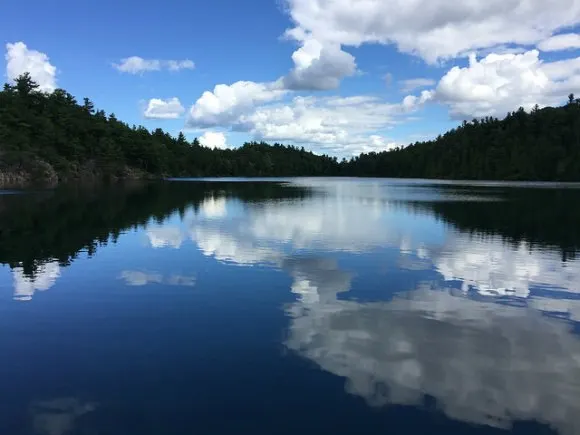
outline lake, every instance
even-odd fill
[[[419,180],[303,179],[264,180],[183,180],[93,188],[71,187],[0,195],[0,434],[92,435],[297,434],[580,434],[580,204],[580,187],[550,184],[458,183]]]

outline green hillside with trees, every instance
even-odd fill
[[[351,175],[364,176],[461,179],[483,180],[580,181],[580,101],[570,94],[567,105],[558,108],[548,107],[540,109],[537,105],[529,114],[522,108],[509,114],[502,120],[491,117],[465,122],[460,126],[431,141],[416,143],[404,148],[387,152],[363,154],[352,159],[343,166],[343,171]]]
[[[211,149],[200,145],[198,139],[188,142],[182,133],[176,139],[159,128],[152,132],[141,126],[130,126],[117,119],[114,114],[107,115],[103,110],[96,110],[92,102],[86,98],[80,103],[66,91],[59,89],[50,94],[38,91],[38,85],[26,74],[17,79],[14,85],[5,84],[0,96],[0,185],[23,184],[36,180],[52,183],[65,180],[102,178],[140,178],[145,176],[266,176],[337,175],[339,167],[336,158],[315,155],[300,148],[275,144],[271,146],[264,143],[248,143],[237,149]]]
[[[384,152],[363,154],[339,162],[336,157],[316,155],[300,147],[252,142],[235,149],[214,149],[201,146],[197,138],[190,142],[180,133],[177,139],[160,129],[150,131],[141,126],[130,126],[102,110],[97,110],[87,97],[80,104],[73,96],[61,89],[49,94],[40,91],[27,73],[16,80],[15,84],[5,84],[0,94],[0,186],[25,185],[35,181],[53,184],[61,181],[152,177],[247,176],[351,176],[515,180],[580,181],[580,101],[570,94],[568,104],[561,107],[534,108],[529,114],[521,108],[501,120],[491,117],[467,122],[435,139]]]

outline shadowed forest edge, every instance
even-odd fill
[[[215,149],[201,146],[197,139],[189,142],[181,132],[176,139],[159,128],[152,132],[141,126],[131,126],[100,110],[95,110],[93,103],[86,97],[80,105],[73,96],[61,89],[48,93],[40,92],[28,74],[24,74],[12,85],[6,83],[0,94],[0,186],[24,186],[35,182],[49,184],[72,180],[82,180],[173,177],[226,176],[349,176],[510,180],[580,181],[580,101],[570,94],[568,104],[561,107],[535,107],[529,114],[522,108],[509,114],[502,120],[490,117],[466,122],[432,141],[419,142],[389,151],[366,153],[340,161],[335,157],[314,154],[300,147],[251,142],[235,149]]]

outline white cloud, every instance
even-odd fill
[[[310,144],[315,151],[332,152],[347,154],[354,154],[364,150],[382,150],[391,146],[392,142],[383,137],[382,131],[397,123],[395,117],[401,113],[402,109],[400,105],[387,103],[377,98],[366,96],[356,96],[352,97],[296,97],[289,103],[263,106],[239,117],[236,128],[250,132],[256,137],[263,140]]]
[[[354,75],[356,71],[356,63],[354,57],[341,49],[340,45],[336,44],[328,44],[324,45],[315,39],[310,38],[302,41],[302,47],[295,51],[292,56],[295,67],[284,79],[284,85],[287,89],[298,90],[326,90],[338,88],[341,80],[345,77]]]
[[[282,98],[286,92],[282,87],[281,82],[259,83],[248,81],[239,81],[230,85],[220,84],[215,86],[213,92],[205,91],[202,95],[190,109],[187,124],[190,127],[210,127],[227,125],[233,122],[245,111],[249,110],[256,105]]]
[[[161,69],[161,61],[152,59],[147,60],[137,56],[132,56],[127,58],[122,59],[119,64],[113,64],[113,67],[122,72],[133,74],[136,74],[148,71],[157,71]]]
[[[165,61],[167,68],[171,71],[178,71],[183,69],[187,69],[192,70],[196,67],[193,61],[187,59],[185,60],[171,60]]]
[[[401,85],[401,90],[404,92],[410,92],[416,89],[420,88],[429,87],[435,85],[436,81],[432,79],[424,78],[414,78],[410,79],[402,80],[399,82]]]
[[[150,99],[144,112],[144,117],[150,119],[176,119],[182,116],[185,111],[178,98],[174,97],[165,100],[156,98]]]
[[[363,0],[286,0],[291,17],[296,26],[289,34],[299,34],[329,43],[350,46],[358,46],[364,43],[396,44],[400,51],[417,55],[432,63],[440,59],[451,58],[473,50],[507,44],[529,45],[538,43],[561,29],[580,22],[580,3],[576,0],[554,0],[548,9],[544,0],[502,0],[451,2],[447,0],[395,0],[385,1]]]
[[[51,64],[48,57],[45,53],[30,49],[22,42],[6,43],[6,53],[5,58],[7,63],[6,68],[6,75],[9,80],[14,80],[21,75],[26,72],[30,73],[31,78],[39,85],[39,89],[43,91],[50,92],[54,91],[57,87],[56,80],[56,67]]]
[[[448,105],[452,117],[462,119],[492,115],[502,117],[507,112],[515,110],[521,106],[530,111],[536,103],[541,107],[548,105],[558,105],[569,92],[576,92],[580,90],[580,57],[554,62],[541,62],[538,50],[531,50],[524,53],[490,54],[479,61],[473,53],[469,58],[469,65],[464,67],[453,67],[441,78],[435,89],[423,92],[421,98],[407,96],[403,106],[413,107],[425,101],[432,100]],[[425,92],[429,92],[428,98],[424,98]]]
[[[580,48],[580,35],[573,33],[567,33],[553,36],[542,41],[537,45],[538,49],[545,51],[558,51],[565,50],[576,49]]]
[[[60,267],[57,261],[52,261],[38,266],[33,277],[26,275],[22,267],[16,267],[12,270],[14,286],[14,299],[24,301],[31,300],[36,291],[46,291],[52,287],[60,276]]]
[[[227,148],[227,139],[225,133],[219,132],[205,131],[203,135],[199,137],[199,141],[201,145],[212,148],[216,148],[223,149]]]
[[[404,98],[402,104],[404,110],[409,112],[417,109],[429,101],[433,99],[434,91],[424,90],[419,97],[413,95],[409,95]]]
[[[184,69],[194,69],[195,65],[192,61],[187,59],[183,60],[171,60],[149,59],[145,59],[138,56],[132,56],[127,58],[121,59],[120,63],[113,63],[114,68],[121,72],[132,74],[136,74],[153,71],[158,71],[165,69],[172,71],[178,71]]]

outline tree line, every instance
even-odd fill
[[[251,141],[236,149],[215,149],[202,146],[197,138],[189,142],[182,133],[174,137],[159,128],[151,131],[141,126],[130,126],[102,110],[97,110],[87,97],[81,103],[65,90],[58,89],[52,93],[41,92],[28,73],[18,78],[14,84],[5,84],[0,94],[0,185],[17,184],[38,180],[55,182],[74,179],[159,177],[246,176],[353,176],[467,179],[580,181],[580,101],[570,94],[568,104],[561,107],[536,107],[529,113],[522,108],[507,114],[506,119],[487,117],[466,122],[431,141],[418,142],[389,151],[365,153],[340,161],[335,157],[314,154],[300,147]]]

